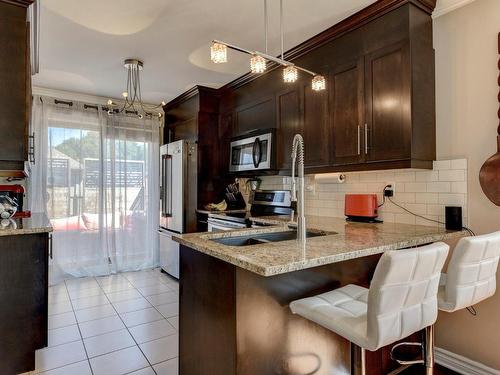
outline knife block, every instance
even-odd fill
[[[239,191],[235,193],[225,193],[225,199],[228,206],[228,209],[245,209],[246,207],[246,203],[244,198],[242,194]]]

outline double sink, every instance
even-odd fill
[[[297,230],[286,230],[288,231],[265,233],[244,235],[240,236],[218,238],[214,239],[211,239],[211,241],[228,246],[247,246],[263,244],[284,241],[293,240],[297,239]],[[332,232],[314,231],[306,231],[306,238],[314,237],[323,236],[330,234],[336,234]]]

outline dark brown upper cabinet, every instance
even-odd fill
[[[302,104],[303,122],[301,132],[303,136],[305,145],[305,166],[309,172],[314,168],[318,168],[328,166],[330,162],[330,146],[331,130],[329,118],[328,91],[321,91],[319,92],[312,90],[310,82],[308,82],[302,86],[302,96],[301,100]]]
[[[164,143],[180,140],[185,140],[197,143],[198,147],[198,203],[199,207],[211,202],[218,202],[223,198],[221,194],[228,182],[229,150],[221,145],[227,143],[231,132],[233,117],[231,113],[224,116],[219,116],[219,107],[220,95],[219,91],[212,88],[201,86],[195,86],[190,90],[169,102],[163,107],[165,114]]]
[[[28,172],[24,163],[28,161],[29,145],[29,126],[31,106],[31,83],[29,37],[30,30],[27,21],[27,7],[33,1],[12,1],[0,0],[0,81],[4,89],[0,90],[0,101],[2,105],[0,109],[0,155],[0,176],[9,177],[25,177]]]
[[[361,57],[344,64],[340,64],[334,67],[331,73],[330,85],[331,131],[332,134],[330,148],[332,156],[332,163],[335,165],[357,164],[365,161],[365,140],[364,133],[365,129],[364,100],[364,59]]]
[[[402,160],[410,158],[412,121],[411,120],[411,71],[408,42],[397,43],[397,44],[382,48],[370,54],[365,57],[365,115],[366,121],[363,127],[364,137],[364,152],[367,162],[380,162],[396,160]]]
[[[275,105],[273,96],[261,99],[260,97],[257,101],[238,107],[235,111],[235,117],[233,133],[236,135],[240,135],[259,129],[271,128],[275,127],[275,122],[274,113]]]
[[[305,143],[305,173],[317,173],[407,168],[431,168],[436,155],[435,134],[435,88],[434,53],[432,41],[432,12],[437,0],[378,0],[359,12],[286,52],[284,58],[327,77],[327,89],[318,93],[311,89],[311,77],[300,71],[298,82],[287,84],[283,83],[281,67],[269,62],[266,73],[258,75],[248,73],[220,88],[218,147],[224,149],[215,156],[221,159],[222,173],[228,173],[228,154],[230,138],[258,129],[276,128],[276,170],[267,173],[290,174],[292,141],[295,134],[302,133]]]
[[[301,110],[300,98],[301,98],[299,89],[296,87],[292,87],[292,88],[281,93],[278,93],[276,98],[277,118],[278,129],[276,138],[277,144],[277,169],[284,170],[291,168],[291,155],[293,138],[295,134],[302,133]]]

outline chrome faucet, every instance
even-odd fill
[[[304,142],[303,138],[300,134],[296,134],[293,139],[292,151],[291,155],[292,161],[292,184],[291,188],[292,192],[292,202],[296,202],[297,208],[297,239],[300,246],[304,246],[306,242],[306,224],[304,210],[304,146]],[[298,171],[299,195],[297,198],[297,183],[295,173],[296,165],[297,163]]]

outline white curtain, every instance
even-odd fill
[[[70,277],[95,276],[154,267],[158,265],[158,239],[157,235],[158,219],[157,205],[159,193],[158,155],[159,151],[159,121],[157,117],[144,115],[141,120],[136,114],[109,114],[99,106],[73,102],[56,104],[53,99],[35,97],[33,111],[33,124],[38,138],[35,150],[37,161],[30,177],[29,184],[32,212],[46,211],[54,228],[53,241],[53,258],[50,263],[49,277],[51,284]]]

